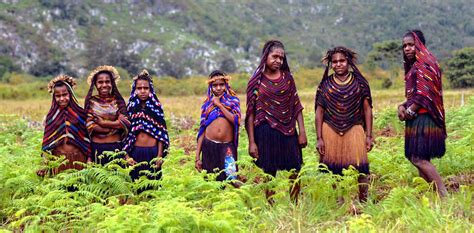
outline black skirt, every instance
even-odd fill
[[[275,129],[271,128],[269,124],[263,123],[255,128],[255,139],[258,149],[258,158],[256,162],[257,166],[263,169],[265,173],[274,174],[279,170],[290,170],[294,169],[298,172],[300,170],[303,162],[301,147],[298,142],[298,137],[296,133],[292,136],[288,136]]]
[[[134,167],[134,168],[130,173],[132,180],[137,180],[140,176],[145,175],[140,172],[143,171],[149,171],[150,173],[146,175],[148,179],[154,179],[156,180],[161,179],[161,170],[152,167],[152,165],[156,164],[156,160],[152,161],[153,159],[157,158],[158,149],[157,146],[149,147],[141,147],[135,146],[130,154],[134,161],[138,163],[144,162],[146,163]]]
[[[237,156],[236,149],[233,142],[229,142],[225,143],[211,141],[204,136],[202,144],[202,168],[209,173],[219,173],[216,179],[218,181],[222,181],[227,179],[227,176],[225,172],[225,158],[227,153],[231,153],[235,161],[237,161]]]
[[[104,152],[114,152],[117,150],[121,150],[122,148],[121,144],[120,142],[108,143],[98,143],[92,142],[91,145],[91,153],[92,153],[91,157],[94,163],[99,163],[103,165],[104,165],[117,158],[122,158],[118,156],[113,157],[113,158],[108,155],[103,153]]]
[[[414,157],[425,160],[430,160],[433,158],[439,158],[443,156],[446,150],[445,141],[446,137],[442,128],[435,124],[432,118],[429,114],[419,114],[415,119],[406,121],[405,136],[405,156],[410,160]]]

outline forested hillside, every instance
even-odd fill
[[[290,55],[290,62],[294,65],[313,67],[317,65],[325,49],[337,45],[345,45],[356,49],[364,59],[374,43],[386,40],[399,39],[407,29],[418,28],[425,32],[429,45],[440,58],[448,58],[453,50],[474,45],[474,4],[468,0],[426,1],[368,1],[332,2],[307,0],[253,1],[229,1],[153,0],[143,1],[133,0],[123,1],[117,0],[73,1],[51,0],[3,0],[0,4],[0,53],[2,66],[9,65],[16,69],[28,72],[36,76],[45,76],[64,71],[82,76],[89,70],[99,64],[113,64],[134,73],[144,67],[159,75],[166,75],[180,78],[187,75],[206,74],[212,69],[221,68],[229,72],[253,70],[265,39],[278,38],[284,42]]]

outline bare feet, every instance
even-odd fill
[[[37,170],[36,173],[38,176],[43,177],[47,174],[47,169],[39,169],[41,170]]]

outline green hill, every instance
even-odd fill
[[[0,55],[10,59],[17,68],[38,76],[42,76],[65,72],[83,76],[94,66],[105,63],[122,67],[133,74],[144,67],[159,75],[179,77],[197,74],[207,74],[211,69],[222,68],[230,72],[235,71],[249,72],[254,69],[262,46],[266,39],[277,38],[285,43],[292,65],[313,67],[318,65],[323,52],[331,46],[345,45],[358,51],[364,58],[375,42],[400,38],[407,29],[418,28],[425,32],[428,44],[440,58],[447,58],[452,50],[474,45],[474,4],[469,0],[425,1],[378,1],[374,4],[367,1],[334,2],[302,0],[298,1],[210,1],[172,0],[124,1],[117,0],[85,1],[38,0],[34,1],[10,0],[0,2]]]

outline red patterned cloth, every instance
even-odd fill
[[[269,124],[271,128],[275,129],[288,136],[295,134],[296,126],[296,119],[299,113],[303,110],[290,69],[287,60],[286,56],[284,56],[282,65],[280,68],[281,76],[276,80],[270,80],[264,76],[265,63],[270,52],[272,45],[264,48],[259,65],[250,79],[247,88],[247,108],[245,121],[247,126],[248,117],[252,112],[255,116],[254,123],[255,127],[265,122]],[[281,42],[275,41],[270,42],[281,44]]]
[[[442,89],[442,75],[436,57],[428,50],[415,33],[412,33],[415,41],[416,53],[416,60],[409,71],[405,74],[405,93],[407,100],[404,106],[408,107],[415,103],[417,104],[427,111],[433,119],[436,125],[442,128],[444,135],[446,135],[445,118],[445,113],[443,104]]]

